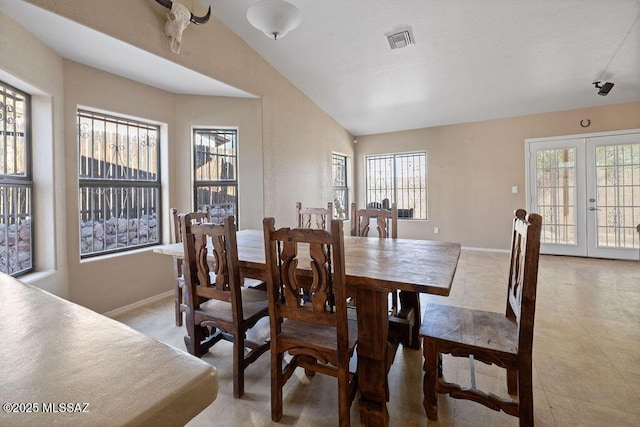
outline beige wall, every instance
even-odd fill
[[[69,299],[99,312],[106,311],[170,290],[173,282],[171,264],[148,249],[137,250],[132,253],[124,253],[80,260],[78,200],[78,149],[76,115],[78,107],[93,109],[130,116],[137,118],[171,125],[168,135],[161,137],[161,156],[165,158],[175,143],[173,127],[174,119],[173,95],[164,91],[144,85],[70,61],[64,60],[64,73],[65,106],[64,110],[66,155],[64,172],[67,189],[67,250],[69,273]],[[171,170],[161,170],[165,186]]]
[[[532,138],[640,128],[640,102],[610,106],[541,114],[375,135],[357,137],[356,154],[356,183],[359,205],[363,205],[365,200],[363,163],[365,155],[423,150],[427,152],[429,217],[427,221],[399,220],[399,236],[461,242],[463,246],[496,249],[506,249],[509,245],[509,230],[513,209],[526,206],[525,193],[525,139]],[[580,120],[591,120],[589,128],[581,128]],[[511,194],[512,186],[518,186],[519,194]],[[440,234],[433,234],[434,227],[439,227]]]
[[[33,119],[32,136],[33,151],[32,162],[34,186],[38,194],[33,204],[34,234],[41,236],[34,245],[34,258],[37,272],[22,279],[62,297],[68,297],[68,280],[67,276],[65,182],[59,172],[64,170],[64,145],[62,104],[63,100],[63,62],[61,58],[8,17],[0,12],[0,79],[32,95],[32,115]]]
[[[238,132],[238,162],[239,228],[262,228],[264,204],[263,189],[263,165],[261,100],[199,96],[175,96],[175,133],[170,156],[175,172],[171,174],[171,186],[176,192],[171,199],[179,211],[186,211],[194,207],[192,187],[193,179],[191,137],[193,127],[221,127],[236,128]]]
[[[173,54],[163,30],[166,17],[166,9],[152,1],[110,0],[72,0],[53,2],[46,0],[26,0],[29,2],[138,47],[262,98],[262,149],[264,153],[263,171],[266,178],[264,185],[264,214],[278,218],[282,224],[292,224],[295,219],[294,202],[299,200],[308,205],[325,205],[330,199],[330,152],[336,150],[352,156],[352,136],[294,86],[215,17],[215,10],[208,24],[188,27],[183,36],[180,55]],[[198,1],[185,2],[196,15],[205,13],[206,8]]]
[[[193,126],[219,126],[237,128],[239,132],[239,171],[241,175],[240,209],[239,216],[243,222],[257,228],[262,219],[262,198],[261,100],[217,97],[178,95],[141,84],[70,61],[64,60],[64,72],[66,156],[65,165],[67,188],[71,189],[67,195],[69,290],[69,299],[98,311],[107,311],[172,289],[173,283],[170,259],[154,253],[148,249],[80,260],[77,185],[78,180],[77,145],[75,114],[79,107],[125,115],[163,124],[164,132],[161,138],[161,147],[164,214],[163,227],[163,241],[169,242],[169,225],[168,208],[173,205],[181,211],[191,211],[193,206],[191,161],[192,157],[191,130]]]

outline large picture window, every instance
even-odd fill
[[[388,209],[393,202],[397,203],[399,218],[406,218],[427,219],[427,176],[426,155],[425,151],[415,153],[403,153],[369,156],[365,157],[366,179],[366,200],[368,208],[381,208]]]
[[[34,237],[32,233],[32,192],[33,186],[30,153],[31,146],[30,131],[31,116],[30,105],[30,96],[0,81],[0,271],[15,276],[21,275],[32,270],[34,265],[33,254],[33,247]]]
[[[349,206],[347,176],[347,157],[339,154],[332,154],[332,161],[333,189],[334,194],[333,205],[333,218],[345,220],[348,219]]]
[[[194,164],[194,191],[195,209],[199,211],[209,211],[212,223],[221,224],[227,216],[235,216],[237,225],[239,223],[238,214],[238,192],[237,129],[211,129],[199,128],[193,130]]]
[[[79,157],[80,252],[82,258],[113,252],[123,251],[159,243],[160,239],[158,226],[161,222],[159,159],[159,126],[125,118],[79,110],[77,114]]]

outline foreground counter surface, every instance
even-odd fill
[[[184,352],[141,334],[127,326],[80,306],[18,281],[0,273],[0,402],[3,406],[0,416],[0,425],[168,425],[183,425],[209,405],[217,397],[218,379],[215,368]]]

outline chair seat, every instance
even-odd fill
[[[506,318],[504,314],[472,309],[436,304],[427,304],[424,311],[423,323],[420,329],[420,336],[429,338],[430,337],[454,344],[461,344],[482,349],[488,349],[507,354],[517,355],[518,333],[518,324]]]
[[[266,291],[266,282],[258,279],[249,278],[245,278],[243,284],[244,287],[251,288]],[[176,278],[180,287],[184,287],[184,277],[181,275]],[[215,273],[210,273],[211,280],[215,280]]]
[[[279,334],[279,339],[292,345],[299,342],[302,347],[311,347],[327,349],[333,351],[337,351],[337,345],[335,328],[295,320],[287,319],[282,324],[281,334]],[[355,347],[357,339],[357,321],[354,313],[348,316],[349,349],[351,353]],[[351,312],[356,310],[347,310]]]
[[[264,291],[243,287],[241,288],[243,313],[244,320],[248,320],[258,316],[263,316],[265,312],[268,312],[268,308],[267,293]],[[233,323],[233,309],[231,303],[212,299],[200,304],[200,308],[196,310],[196,314],[200,316],[211,316],[226,322]]]

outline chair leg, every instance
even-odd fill
[[[244,393],[244,349],[245,351],[244,338],[240,331],[234,331],[235,333],[233,344],[233,393],[235,398],[240,398]]]
[[[175,318],[176,326],[183,326],[183,318],[182,314],[181,305],[183,301],[183,295],[182,288],[178,280],[176,280],[174,285],[175,289]]]
[[[338,392],[339,414],[339,427],[350,427],[350,408],[351,404],[350,397],[349,376],[348,367],[348,359],[345,367],[343,364],[343,369],[338,369]]]
[[[391,304],[390,315],[393,316],[397,316],[398,312],[399,312],[398,303],[398,292],[399,291],[395,290],[390,293]]]
[[[413,323],[408,341],[403,343],[404,346],[414,349],[420,349],[421,341],[419,337],[419,333],[421,322],[421,311],[419,294],[417,292],[399,291],[400,307],[400,312],[408,312],[413,308]]]
[[[187,334],[184,338],[185,345],[188,352],[196,357],[200,357],[208,352],[208,347],[203,347],[202,342],[209,334],[208,329],[199,325],[195,325],[195,318],[188,308],[185,312]]]
[[[508,393],[511,395],[518,395],[518,371],[517,369],[509,368],[508,366],[507,371],[507,385]]]
[[[534,427],[533,389],[532,380],[532,364],[530,360],[520,364],[518,371],[518,391],[519,413],[519,425],[522,427]]]
[[[423,403],[428,419],[433,421],[437,420],[437,402],[436,383],[440,369],[438,365],[438,361],[439,357],[436,344],[432,341],[424,339],[423,345],[424,359],[424,364],[423,368],[424,372],[423,385],[424,398]]]
[[[277,422],[281,419],[283,414],[282,405],[283,404],[282,399],[283,375],[282,369],[283,357],[282,353],[275,354],[273,342],[272,344],[271,355],[271,417],[273,421]]]
[[[317,372],[311,369],[305,368],[305,375],[308,377],[314,377],[316,373]],[[309,361],[309,363],[315,366],[316,364],[317,366],[317,360],[312,360],[314,361]]]
[[[196,347],[196,341],[197,339],[195,331],[196,327],[194,323],[195,320],[192,312],[188,307],[185,311],[186,331],[184,338],[185,345],[187,350],[190,354],[195,355]]]

